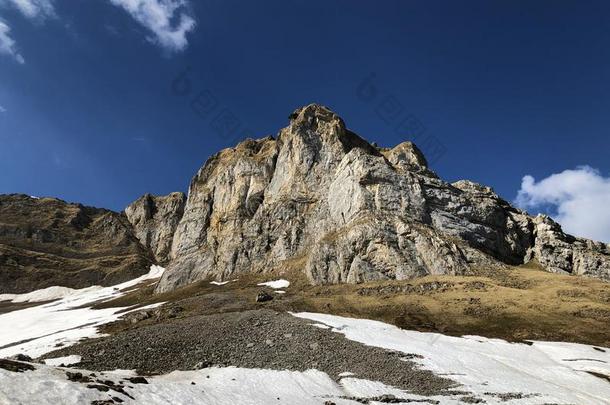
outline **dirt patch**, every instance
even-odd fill
[[[604,380],[610,383],[610,376],[605,374],[599,373],[597,372],[587,371],[587,373],[596,377]]]
[[[586,306],[579,309],[573,312],[573,316],[580,318],[591,318],[596,320],[610,322],[610,309],[602,307],[594,307]]]
[[[538,394],[534,394],[512,393],[498,393],[486,392],[485,395],[492,396],[497,398],[503,402],[505,402],[519,399],[523,399],[532,398],[538,396]]]
[[[52,301],[36,302],[13,303],[9,301],[0,302],[0,315],[14,311],[20,310],[35,306],[47,304]]]
[[[35,370],[34,366],[30,364],[11,360],[5,359],[0,359],[0,368],[13,372],[21,372]]]
[[[563,289],[557,291],[557,295],[562,298],[571,298],[573,299],[584,298],[587,296],[587,292],[582,290],[574,289]]]

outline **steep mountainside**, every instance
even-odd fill
[[[210,158],[192,180],[184,212],[173,236],[169,267],[156,289],[160,293],[205,278],[225,279],[239,272],[260,272],[300,267],[313,284],[409,278],[431,274],[466,274],[479,267],[491,268],[537,260],[548,271],[610,279],[610,250],[607,245],[569,236],[547,216],[532,217],[498,197],[491,188],[463,180],[449,185],[428,169],[424,156],[411,142],[404,142],[391,149],[375,147],[346,128],[342,119],[325,107],[313,104],[296,110],[290,117],[289,126],[281,130],[277,137],[245,141]],[[148,215],[148,223],[158,221]]]
[[[147,272],[152,258],[148,251],[138,242],[125,216],[108,210],[67,203],[53,198],[37,198],[15,194],[11,195],[0,195],[0,292],[20,293],[56,285],[78,288],[86,287],[94,284],[109,285],[132,279]]]

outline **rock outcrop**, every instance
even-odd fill
[[[165,196],[153,196],[147,193],[131,204],[125,209],[125,213],[134,230],[135,235],[146,248],[149,249],[158,263],[164,264],[168,262],[171,250],[173,238],[176,228],[183,214],[186,201],[186,196],[180,192],[176,192]]]
[[[341,118],[325,107],[313,104],[296,110],[290,117],[289,126],[281,130],[278,137],[244,141],[211,157],[192,180],[183,214],[173,236],[169,267],[156,289],[161,293],[204,278],[224,279],[241,272],[262,272],[274,269],[302,268],[312,283],[358,282],[382,279],[403,279],[432,274],[465,274],[476,268],[518,264],[535,259],[550,270],[610,279],[610,253],[605,245],[570,237],[549,219],[532,218],[525,212],[515,208],[495,194],[491,188],[467,181],[450,184],[442,180],[427,167],[426,159],[414,144],[406,141],[393,148],[377,148],[348,130]]]
[[[564,233],[559,225],[547,216],[539,215],[533,219],[535,243],[524,260],[536,259],[548,271],[557,273],[590,276],[610,280],[610,247],[602,243],[575,237]]]
[[[244,141],[211,157],[191,181],[187,198],[182,192],[160,197],[147,194],[128,206],[123,214],[48,198],[38,199],[22,195],[0,196],[0,292],[24,292],[53,285],[75,287],[122,282],[145,272],[153,260],[168,267],[156,289],[160,293],[203,279],[226,279],[238,273],[293,269],[304,272],[312,284],[412,278],[430,274],[465,275],[482,268],[499,268],[535,260],[550,272],[589,276],[610,281],[610,246],[564,234],[559,225],[546,216],[532,217],[500,198],[491,188],[464,180],[449,184],[430,170],[421,151],[409,141],[390,148],[375,147],[349,130],[341,118],[325,107],[313,104],[296,110],[289,118],[289,125],[275,137]]]
[[[125,216],[108,210],[67,203],[53,198],[35,198],[24,195],[0,195],[0,293],[21,293],[56,285],[79,288],[95,285],[113,285],[136,277],[147,272],[152,262],[152,256],[139,242]]]

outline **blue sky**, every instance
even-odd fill
[[[503,197],[513,201],[521,189],[520,202],[531,211],[546,210],[561,219],[561,209],[574,211],[574,200],[584,199],[595,207],[590,213],[604,212],[610,199],[610,135],[610,4],[606,1],[366,1],[96,0],[0,0],[0,193],[18,192],[49,196],[119,210],[145,192],[160,194],[187,189],[190,179],[207,157],[245,135],[261,137],[278,132],[293,109],[313,101],[329,106],[344,118],[350,128],[364,137],[387,147],[412,138],[432,155],[433,169],[450,181],[466,178],[491,186]],[[585,174],[596,185],[583,196],[578,186],[563,190],[564,176],[554,182],[555,195],[542,182],[554,174],[568,176]],[[191,108],[194,99],[209,106],[210,113]],[[534,184],[522,189],[523,176],[533,176]],[[610,241],[610,234],[602,229],[594,237]]]

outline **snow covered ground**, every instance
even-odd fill
[[[68,345],[76,343],[82,338],[99,336],[97,329],[100,325],[111,322],[119,318],[127,308],[92,309],[88,307],[94,303],[113,299],[125,294],[129,289],[145,281],[160,277],[165,269],[161,267],[152,265],[148,274],[127,282],[110,287],[95,286],[78,290],[72,289],[59,290],[60,287],[53,287],[24,294],[3,296],[13,302],[25,302],[48,301],[52,295],[49,291],[62,291],[63,297],[52,302],[6,313],[0,315],[0,357],[6,357],[21,353],[35,357],[56,349],[58,345]]]
[[[133,399],[114,391],[102,392],[88,388],[86,384],[68,381],[64,370],[45,366],[37,366],[36,370],[17,373],[0,369],[0,404],[88,404],[95,400],[109,399],[114,396],[120,398],[124,403],[185,405],[190,404],[258,404],[262,405],[275,404],[292,404],[297,405],[322,404],[331,398],[337,405],[358,403],[352,401],[333,399],[347,394],[324,373],[313,370],[302,373],[298,372],[244,369],[234,368],[214,368],[196,371],[181,371],[158,377],[148,378],[148,384],[126,384],[132,387],[124,389]],[[101,376],[104,380],[111,379],[117,383],[124,376],[119,373]]]
[[[542,404],[547,403],[570,404],[610,404],[610,383],[587,372],[593,372],[610,377],[610,349],[571,343],[549,342],[534,342],[530,345],[511,343],[498,339],[489,339],[476,336],[452,337],[439,334],[402,330],[392,325],[376,321],[348,318],[316,313],[296,313],[295,316],[311,320],[331,327],[333,331],[344,334],[346,338],[369,345],[424,356],[413,360],[438,375],[444,375],[462,384],[461,388],[472,392],[489,403],[501,403],[500,393],[522,393],[530,396],[520,399],[512,399],[509,404]]]
[[[36,302],[40,302],[53,300],[63,298],[75,293],[77,290],[71,288],[58,286],[54,286],[24,294],[0,294],[0,301],[10,301],[14,303]],[[95,288],[99,287],[90,287]]]
[[[115,396],[126,404],[175,405],[203,404],[210,405],[267,405],[271,404],[296,405],[324,404],[328,401],[337,405],[358,405],[362,403],[356,400],[377,398],[384,394],[417,402],[457,405],[461,396],[451,397],[421,397],[372,381],[349,377],[343,378],[338,384],[326,374],[316,370],[308,370],[304,372],[251,369],[231,367],[206,369],[194,371],[176,371],[166,375],[146,378],[146,384],[134,384],[127,380],[135,374],[127,370],[98,373],[88,383],[68,381],[66,372],[80,372],[86,376],[92,375],[90,371],[63,368],[34,364],[35,370],[18,373],[0,369],[0,404],[55,404],[59,405],[88,404],[96,400],[107,400]],[[122,384],[127,395],[111,390],[104,393],[86,386],[92,384],[99,383],[98,379],[105,382],[109,380],[116,384]],[[383,405],[380,401],[370,400],[370,405]]]
[[[287,405],[324,404],[329,401],[338,405],[358,405],[357,399],[368,399],[371,405],[381,405],[380,395],[389,395],[409,401],[447,405],[463,404],[464,395],[421,397],[374,381],[364,380],[346,370],[338,383],[324,373],[313,369],[304,372],[234,368],[211,368],[194,371],[176,371],[166,375],[147,378],[147,384],[132,383],[126,379],[134,376],[133,371],[121,370],[95,374],[90,382],[69,381],[66,372],[80,372],[86,376],[91,375],[89,371],[34,364],[35,370],[18,373],[0,369],[0,404],[79,404],[116,397],[126,404],[202,404]],[[328,325],[336,332],[345,334],[348,338],[372,345],[427,356],[420,360],[423,366],[450,377],[464,384],[457,391],[470,391],[489,404],[556,404],[601,405],[610,403],[609,383],[578,370],[608,370],[608,354],[587,346],[557,343],[514,344],[475,337],[457,338],[434,334],[404,331],[380,322],[345,318],[320,314],[300,313],[294,315]],[[105,392],[89,387],[97,379],[123,385],[124,394],[111,389]],[[597,359],[602,366],[590,368],[585,361],[572,361],[584,355]],[[49,363],[74,360],[62,358]],[[592,350],[600,354],[591,357]],[[503,396],[518,393],[523,396]]]
[[[454,390],[469,392],[490,404],[559,404],[596,405],[610,404],[610,383],[590,373],[610,376],[610,349],[570,343],[540,342],[517,344],[474,336],[457,337],[403,330],[381,322],[313,313],[293,313],[297,317],[312,320],[312,327],[327,328],[350,339],[364,344],[423,356],[413,358],[420,366],[462,384]],[[116,397],[128,404],[296,404],[323,404],[327,401],[337,404],[358,404],[353,397],[368,399],[370,404],[382,404],[375,397],[391,394],[398,398],[446,405],[459,404],[464,394],[424,398],[375,381],[365,380],[345,369],[338,383],[324,373],[314,369],[303,372],[234,368],[211,368],[194,371],[176,371],[166,375],[147,378],[148,384],[131,383],[126,379],[134,375],[133,371],[118,370],[92,377],[124,384],[124,392],[102,391],[89,387],[90,383],[68,380],[66,373],[79,370],[62,368],[61,365],[79,364],[79,355],[47,360],[44,364],[34,364],[35,370],[16,372],[0,368],[0,404],[79,404]],[[47,289],[27,294],[4,297],[16,302],[46,301],[57,292],[62,297],[54,301],[0,315],[0,358],[22,353],[35,357],[55,349],[57,344],[70,345],[85,337],[98,336],[97,326],[116,320],[128,308],[90,309],[91,304],[119,297],[138,284],[161,276],[163,269],[154,265],[148,274],[132,281],[111,287],[94,287],[78,290]],[[267,283],[274,288],[288,288],[283,279]],[[82,375],[88,376],[92,373],[82,369]]]

